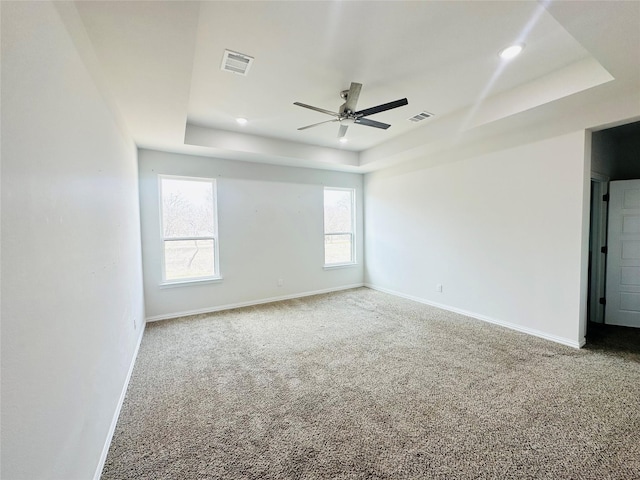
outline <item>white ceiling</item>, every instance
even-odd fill
[[[138,146],[258,161],[366,171],[365,160],[380,152],[392,153],[431,135],[453,135],[487,125],[507,124],[514,114],[539,116],[543,105],[558,105],[553,114],[562,115],[560,100],[581,93],[585,102],[624,88],[640,92],[640,2],[427,1],[342,1],[174,2],[75,2],[110,95],[112,96]],[[393,125],[387,131],[358,125],[350,126],[346,146],[337,143],[337,123],[300,131],[296,128],[332,118],[294,105],[294,100],[336,112],[343,101],[338,94],[353,82],[364,84],[357,106],[361,109],[405,97],[410,105],[369,117]],[[225,48],[256,58],[247,77],[221,71],[220,65]],[[498,50],[516,41],[527,44],[521,55],[507,64],[498,57]],[[436,115],[416,125],[407,119],[424,110]],[[250,119],[242,128],[234,120],[239,116]]]

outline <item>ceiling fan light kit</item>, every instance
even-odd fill
[[[341,105],[338,112],[331,111],[294,101],[294,105],[320,112],[335,117],[332,119],[298,128],[298,130],[303,130],[327,123],[338,122],[340,125],[338,133],[338,138],[343,139],[347,132],[348,127],[353,124],[362,125],[382,129],[388,129],[391,125],[366,118],[365,117],[403,106],[408,104],[407,98],[405,98],[362,110],[356,112],[356,107],[362,86],[360,83],[352,82],[349,90],[345,90],[340,93],[340,97],[346,101]]]

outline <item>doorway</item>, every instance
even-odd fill
[[[586,338],[588,347],[595,346],[614,338],[625,344],[625,351],[631,346],[640,354],[640,328],[622,327],[608,324],[606,315],[607,287],[606,277],[608,237],[607,239],[608,221],[609,181],[640,179],[640,120],[616,127],[592,132],[591,155],[591,189],[589,239],[589,258],[588,269]]]

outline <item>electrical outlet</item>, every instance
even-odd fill
[[[277,281],[277,285],[278,287],[282,287],[283,285],[283,279],[281,278],[280,277]]]
[[[441,284],[437,284],[436,287],[436,292],[442,293],[443,291],[443,285]]]

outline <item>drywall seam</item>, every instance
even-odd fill
[[[188,316],[202,314],[211,313],[219,311],[228,310],[250,306],[258,305],[280,301],[316,295],[338,291],[351,289],[365,286],[363,282],[354,284],[331,288],[294,294],[276,297],[224,305],[194,310],[173,313],[154,316],[145,318],[147,322],[152,322],[171,319]]]
[[[106,437],[104,446],[95,472],[93,478],[95,480],[100,480],[101,475],[105,464],[108,453],[124,401],[128,387],[134,368],[145,329],[145,325],[141,325],[140,331],[137,343],[121,393],[112,420],[109,430]]]
[[[494,319],[490,317],[461,309],[438,303],[429,301],[421,298],[391,290],[368,283],[363,284],[368,288],[403,298],[411,300],[438,308],[456,313],[479,320],[497,325],[523,333],[531,335],[575,348],[580,348],[584,346],[585,340],[578,342],[558,336],[548,334],[544,332],[504,321]]]

